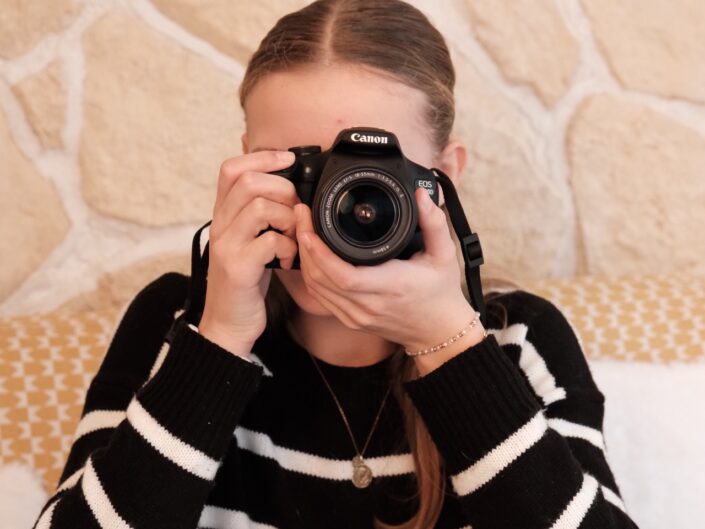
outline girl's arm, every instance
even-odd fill
[[[405,388],[421,415],[445,462],[453,493],[458,496],[472,529],[530,529],[569,528],[580,529],[637,528],[623,505],[616,482],[607,462],[602,428],[605,398],[595,384],[573,329],[558,308],[543,298],[521,291],[510,295],[525,318],[510,315],[509,328],[498,335],[492,335],[454,357],[426,375],[405,383]]]
[[[88,390],[81,419],[58,487],[46,503],[34,527],[40,529],[67,527],[110,527],[191,528],[196,527],[222,458],[226,452],[245,405],[258,386],[262,368],[217,346],[184,324],[180,324],[163,361],[159,352],[185,292],[184,275],[166,274],[143,289],[128,307],[101,365]]]

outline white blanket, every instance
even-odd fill
[[[608,461],[614,473],[628,511],[641,529],[700,529],[705,526],[705,363],[677,364],[664,365],[605,361],[591,361],[590,365],[595,381],[606,397],[604,429]]]
[[[18,462],[12,462],[0,467],[0,526],[4,529],[30,529],[36,520],[43,505],[47,500],[47,496],[42,487],[41,477],[31,468]]]

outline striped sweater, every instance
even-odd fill
[[[178,321],[171,345],[164,340],[185,299],[189,277],[169,272],[146,286],[127,307],[102,362],[87,391],[83,412],[57,489],[44,506],[34,528],[172,529],[219,528],[371,528],[373,518],[396,523],[406,520],[417,508],[414,466],[397,400],[390,395],[364,457],[375,477],[369,488],[357,489],[351,481],[353,447],[338,410],[307,353],[283,330],[267,330],[255,343],[250,361],[235,356]],[[500,314],[488,306],[488,337],[422,377],[404,383],[404,388],[424,421],[445,463],[446,491],[438,528],[511,529],[579,528],[584,529],[634,528],[608,464],[602,430],[604,397],[595,384],[574,331],[560,311],[546,299],[518,289],[500,296],[508,317],[507,326],[500,328]],[[319,362],[345,411],[358,444],[364,442],[387,386],[387,359],[365,367],[345,367]]]

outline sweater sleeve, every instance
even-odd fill
[[[633,529],[637,527],[626,511],[613,475],[607,462],[602,426],[605,399],[595,384],[575,333],[559,309],[543,298],[522,291],[522,299],[531,305],[527,322],[514,322],[500,334],[491,333],[481,342],[459,354],[424,376],[405,383],[405,389],[419,412],[442,456],[450,482],[473,529],[538,529],[561,528],[590,529]],[[499,345],[498,335],[507,349]]]
[[[197,526],[206,499],[214,484],[216,473],[233,437],[233,433],[249,400],[258,387],[262,374],[262,366],[234,355],[203,337],[180,320],[170,344],[163,345],[165,356],[160,360],[159,350],[168,327],[153,303],[158,296],[148,291],[152,285],[140,293],[128,309],[119,326],[98,372],[89,386],[82,414],[59,485],[45,504],[34,526],[38,529],[54,529],[67,527],[98,528],[193,528]]]

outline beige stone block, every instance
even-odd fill
[[[237,97],[238,82],[196,55],[163,36],[154,32],[133,15],[121,9],[109,13],[94,24],[83,37],[86,59],[84,128],[82,132],[79,156],[82,173],[82,189],[87,202],[101,213],[146,225],[165,225],[182,222],[200,222],[211,217],[219,168],[224,159],[241,154],[240,136],[245,126]]]
[[[549,0],[517,1],[467,0],[474,33],[509,82],[526,84],[537,94],[546,105],[551,105],[563,95],[569,86],[579,58],[577,43],[565,26],[553,1]]]
[[[24,79],[12,88],[13,92],[18,99],[23,108],[30,125],[37,136],[42,146],[46,148],[59,148],[63,146],[62,133],[66,115],[66,93],[60,63],[55,61],[41,71],[36,74]]]
[[[485,82],[467,59],[457,54],[453,57],[458,77],[456,89],[457,112],[455,134],[469,150],[468,165],[459,187],[462,204],[473,230],[479,233],[485,259],[481,273],[518,281],[573,273],[573,213],[569,191],[562,182],[554,182],[538,162],[540,152],[516,107],[512,106]]]
[[[179,272],[185,275],[190,275],[190,254],[168,254],[159,255],[144,259],[112,272],[103,273],[97,280],[97,287],[91,291],[80,294],[64,302],[55,311],[62,314],[69,314],[108,309],[119,310],[132,300],[141,289],[155,279],[168,272]]]
[[[222,52],[231,56],[243,63],[247,62],[259,43],[280,17],[288,13],[299,9],[311,2],[304,0],[279,0],[275,2],[265,2],[255,1],[241,2],[234,5],[232,1],[224,0],[153,0],[154,5],[167,16],[195,35],[205,40]]]
[[[624,86],[636,90],[649,92],[668,97],[681,98],[701,102],[705,102],[705,3],[701,0],[580,0],[592,23],[593,33],[613,73]]]
[[[59,198],[52,184],[39,175],[31,164],[18,149],[9,133],[4,115],[0,112],[0,253],[2,257],[2,274],[0,274],[0,300],[6,299],[47,257],[52,251],[65,237],[70,227],[70,223]]]
[[[41,39],[53,33],[59,32],[66,28],[80,11],[80,2],[76,0],[28,1],[8,0],[0,0],[0,57],[7,59],[12,59],[30,51]]]
[[[578,109],[569,128],[568,153],[572,175],[572,184],[580,221],[589,273],[609,275],[624,274],[691,272],[705,274],[705,239],[702,228],[705,220],[705,138],[682,124],[654,110],[607,95],[589,97]]]

